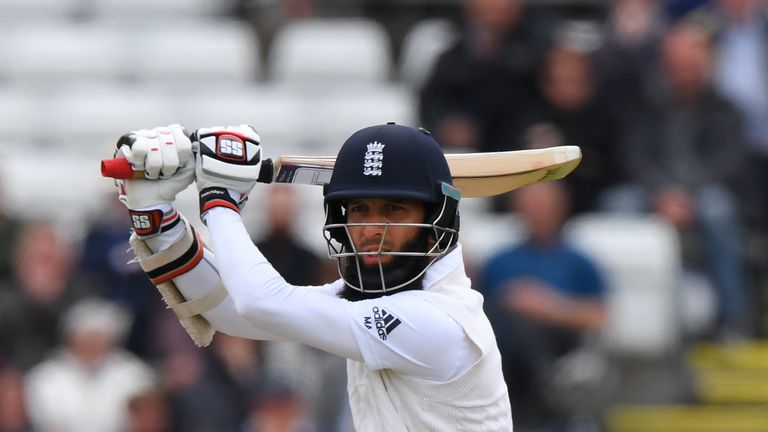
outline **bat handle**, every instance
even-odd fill
[[[128,160],[123,158],[117,158],[113,159],[107,159],[101,160],[100,168],[102,176],[117,179],[140,179],[144,178],[144,173],[141,171],[134,171],[132,166]]]
[[[129,161],[124,158],[116,158],[114,159],[107,159],[101,160],[100,170],[103,177],[118,179],[144,179],[144,171],[135,171]],[[272,159],[263,159],[257,181],[263,183],[272,183],[274,172],[274,165]]]
[[[272,159],[268,158],[262,160],[261,166],[258,178],[257,177],[257,182],[264,183],[268,184],[273,182],[274,174],[274,165]]]

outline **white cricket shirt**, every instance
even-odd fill
[[[298,287],[287,284],[252,243],[239,214],[221,207],[209,211],[206,219],[215,255],[206,250],[205,260],[193,270],[175,279],[176,285],[188,299],[198,298],[214,288],[220,276],[230,296],[204,316],[217,330],[232,335],[265,340],[289,340],[306,344],[349,359],[348,369],[350,401],[357,431],[428,430],[510,431],[512,426],[507,390],[501,373],[500,358],[493,333],[482,309],[482,296],[471,288],[464,271],[460,245],[437,262],[424,274],[425,291],[408,291],[369,300],[351,302],[335,296],[344,285],[341,280],[319,287]]]

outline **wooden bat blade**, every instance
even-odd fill
[[[572,171],[579,163],[581,159],[577,159],[525,172],[507,174],[482,177],[453,177],[454,184],[461,192],[463,197],[487,197],[506,193],[526,185],[563,178]]]
[[[553,169],[558,168],[563,164],[581,159],[581,152],[578,146],[560,146],[548,148],[495,152],[445,154],[453,178],[505,176],[545,168]]]

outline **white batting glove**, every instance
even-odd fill
[[[225,207],[239,212],[245,204],[249,193],[258,179],[262,161],[259,135],[250,125],[204,128],[199,129],[192,134],[191,139],[196,151],[196,182],[200,197],[200,214],[202,220],[209,210],[215,207]]]
[[[168,228],[169,223],[176,223],[178,217],[171,204],[175,199],[176,195],[190,185],[194,180],[194,167],[195,161],[191,143],[183,126],[175,124],[169,126],[133,131],[123,135],[118,141],[115,157],[127,159],[135,170],[144,172],[145,179],[134,179],[116,180],[120,201],[129,209],[136,234],[147,236],[158,234],[164,231],[163,227]]]

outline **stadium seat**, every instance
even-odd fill
[[[412,89],[419,89],[428,77],[436,60],[453,42],[456,38],[456,30],[452,22],[446,19],[428,19],[419,22],[412,27],[404,37],[399,67],[400,79]]]
[[[0,2],[0,21],[4,24],[10,24],[22,22],[28,23],[31,22],[40,23],[48,21],[58,21],[71,19],[83,12],[85,4],[85,0],[4,0]]]
[[[130,50],[128,54],[131,59],[129,67],[131,78],[142,84],[157,84],[163,87],[186,88],[191,91],[196,90],[201,86],[210,87],[239,86],[252,84],[260,75],[260,46],[257,35],[245,23],[229,20],[217,22],[197,23],[193,25],[178,23],[146,24],[142,26],[123,26],[121,31],[130,36]]]
[[[234,0],[161,0],[99,0],[88,2],[88,13],[96,20],[118,20],[123,23],[132,20],[155,20],[159,22],[167,22],[177,20],[203,20],[222,15],[228,12],[235,2]]]
[[[32,96],[27,92],[16,89],[12,89],[5,87],[0,89],[0,136],[3,141],[9,145],[22,142],[29,143],[33,143],[38,136],[44,134],[42,126],[47,118],[45,111],[45,107],[39,103],[39,99]]]
[[[612,352],[643,357],[654,357],[668,354],[678,347],[681,335],[679,278],[681,271],[681,262],[678,238],[673,228],[659,219],[648,216],[587,215],[573,220],[566,226],[566,237],[595,260],[606,276],[610,289],[608,299],[608,324],[605,335],[606,349]]]
[[[120,32],[113,28],[94,25],[77,25],[73,23],[65,23],[38,25],[21,25],[17,23],[2,28],[3,63],[0,70],[8,84],[34,88],[48,88],[77,83],[87,83],[95,80],[108,81],[116,81],[122,79],[127,66],[125,54],[125,40]]]
[[[99,156],[95,154],[88,156],[72,156],[57,152],[54,158],[51,152],[41,149],[27,148],[22,151],[8,151],[14,148],[4,141],[0,145],[0,184],[2,188],[4,209],[13,214],[31,220],[48,220],[65,229],[68,234],[75,236],[84,228],[88,217],[97,218],[101,197],[110,194],[114,197],[115,191],[113,181],[99,177]]]
[[[270,54],[270,65],[271,79],[279,83],[298,84],[356,83],[354,82],[380,83],[388,80],[392,64],[389,42],[385,30],[377,23],[369,20],[368,19],[308,19],[291,22],[277,32]]]
[[[114,143],[121,134],[136,129],[165,125],[178,122],[179,114],[178,102],[172,97],[166,94],[154,91],[122,87],[105,88],[101,87],[85,87],[80,89],[55,92],[49,98],[47,116],[45,120],[47,135],[45,145],[53,145],[65,148],[76,154],[90,155],[96,152],[103,157],[111,157]]]
[[[246,89],[233,89],[225,91],[196,92],[178,96],[180,104],[180,122],[192,129],[217,125],[221,126],[243,124],[248,124],[254,127],[259,133],[263,142],[265,155],[272,157],[279,154],[296,153],[300,147],[300,142],[306,129],[306,106],[298,93],[268,86],[254,86]]]
[[[308,126],[304,131],[306,136],[303,142],[309,145],[308,150],[314,153],[336,153],[344,141],[354,132],[364,127],[393,121],[399,124],[414,125],[416,115],[411,93],[405,87],[390,85],[372,85],[368,86],[352,86],[338,87],[325,91],[310,92],[303,98],[311,116],[307,116]]]
[[[466,264],[480,269],[494,254],[523,240],[525,236],[525,229],[518,219],[511,214],[502,215],[491,213],[486,209],[486,203],[484,199],[462,199],[460,206],[461,218],[460,237],[459,239],[463,247]]]

